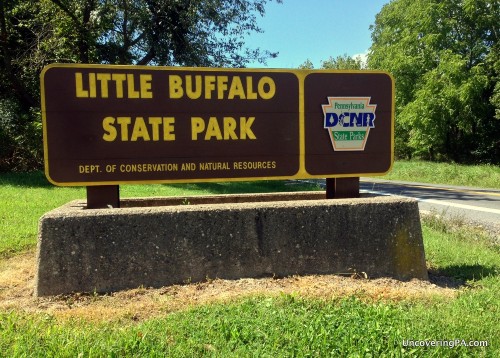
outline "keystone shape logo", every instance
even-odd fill
[[[324,128],[328,131],[334,151],[364,151],[367,140],[369,135],[370,129],[375,128],[375,122],[376,116],[375,112],[377,104],[370,104],[371,97],[327,97],[329,104],[323,104],[322,108],[324,115]]]

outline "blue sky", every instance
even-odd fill
[[[265,31],[261,34],[255,34],[247,38],[246,43],[249,48],[259,48],[279,52],[278,58],[267,60],[267,66],[257,63],[251,63],[246,67],[259,68],[296,68],[308,59],[312,61],[315,68],[319,68],[322,60],[326,60],[331,56],[335,57],[339,55],[347,54],[351,56],[366,53],[371,44],[371,39],[369,26],[374,23],[375,16],[389,0],[283,0],[282,5],[274,2],[266,4],[266,16],[257,20],[258,25]]]

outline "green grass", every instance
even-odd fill
[[[497,327],[500,317],[500,248],[479,232],[463,226],[434,218],[423,220],[424,241],[428,266],[434,274],[462,284],[456,298],[433,297],[427,298],[410,298],[397,301],[366,299],[362,292],[348,297],[325,300],[305,298],[295,294],[273,297],[264,295],[243,298],[227,304],[209,304],[171,313],[138,322],[131,319],[96,323],[80,319],[60,320],[49,313],[27,313],[20,310],[0,310],[0,356],[11,357],[165,357],[195,357],[202,356],[225,357],[382,357],[496,357],[500,356],[500,332]],[[40,172],[30,174],[4,174],[0,176],[0,260],[35,245],[38,219],[43,213],[68,201],[85,197],[84,188],[55,188],[47,184]],[[317,189],[313,186],[296,186],[281,182],[250,183],[129,186],[122,187],[122,196],[179,195]],[[404,347],[403,340],[487,340],[490,347]]]
[[[82,198],[85,194],[84,189],[78,188],[57,188],[48,184],[42,173],[31,173],[27,174],[0,174],[0,258],[18,252],[34,247],[36,241],[38,226],[38,219],[46,212],[67,202],[76,198]]]
[[[500,275],[500,268],[498,264],[498,259],[500,252],[500,246],[487,237],[480,231],[476,229],[468,227],[459,220],[451,220],[446,221],[435,216],[431,216],[423,220],[423,231],[424,237],[432,237],[433,239],[426,242],[426,256],[428,261],[437,268],[439,274],[453,277],[464,280],[479,280],[484,277]],[[448,263],[456,263],[451,265]]]
[[[159,357],[166,356],[183,357],[214,356],[231,357],[348,356],[397,356],[446,357],[474,356],[497,357],[500,352],[498,326],[498,278],[490,276],[475,284],[485,287],[463,289],[458,298],[451,301],[445,300],[389,302],[366,302],[355,296],[328,301],[301,298],[295,295],[285,295],[275,298],[263,296],[246,298],[226,305],[218,304],[207,305],[140,322],[89,323],[81,320],[60,322],[49,314],[30,314],[15,312],[0,313],[0,350],[8,357],[31,356],[74,357],[79,356],[138,356]],[[403,340],[487,340],[490,347],[403,347]]]
[[[500,166],[488,165],[463,165],[451,163],[441,163],[418,161],[396,161],[391,172],[385,176],[379,178],[387,180],[396,180],[417,182],[465,186],[500,189]]]
[[[359,356],[402,353],[402,339],[407,332],[396,327],[406,325],[409,319],[405,313],[408,307],[388,304],[367,304],[353,297],[333,302],[325,302],[301,299],[290,295],[284,295],[278,298],[254,297],[227,305],[209,305],[136,324],[103,324],[93,325],[82,322],[73,322],[61,325],[49,316],[33,316],[11,313],[5,314],[2,320],[5,324],[0,346],[8,356],[21,356],[29,352],[33,356],[89,356],[93,354],[105,356],[135,356],[162,357],[166,355],[175,357],[222,356],[226,357],[345,356],[349,354]]]

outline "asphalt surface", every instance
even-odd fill
[[[441,215],[481,222],[500,226],[500,190],[428,184],[406,182],[388,181],[373,179],[362,178],[359,189],[363,192],[386,195],[396,195],[414,198],[419,201],[419,206],[420,210],[432,211]]]
[[[369,178],[361,178],[360,185],[360,192],[381,195],[395,195],[414,198],[418,201],[420,210],[432,212],[449,218],[461,220],[482,226],[495,233],[500,237],[500,190],[479,188],[429,184],[397,181],[392,181]],[[324,179],[318,183],[324,186]]]

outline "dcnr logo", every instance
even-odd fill
[[[328,131],[334,150],[343,151],[353,151],[364,150],[368,137],[371,128],[375,128],[375,122],[376,116],[375,112],[377,104],[370,104],[371,97],[327,97],[329,103],[322,105],[324,116],[324,128]]]

